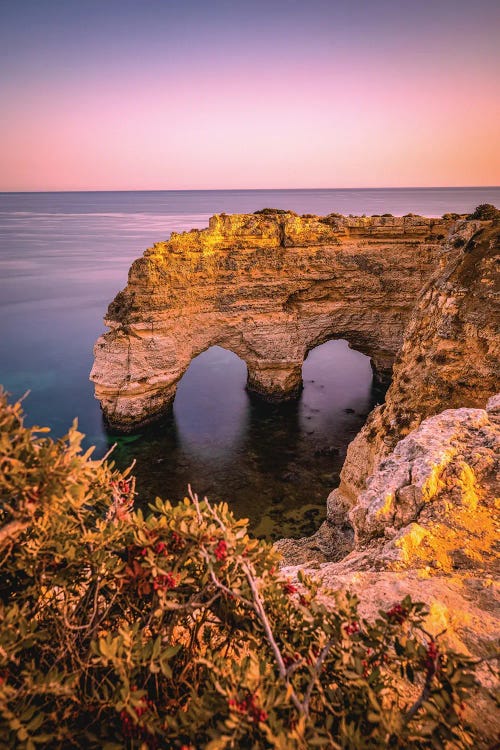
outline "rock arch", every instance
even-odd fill
[[[107,422],[115,429],[130,431],[159,418],[173,401],[177,384],[193,358],[215,344],[231,350],[248,365],[248,389],[270,399],[295,398],[302,386],[302,364],[309,350],[330,339],[345,338],[352,347],[370,356],[377,382],[387,384],[416,295],[440,264],[443,242],[452,221],[419,217],[300,217],[291,213],[267,215],[217,215],[211,218],[208,229],[178,234],[146,251],[131,267],[127,286],[111,303],[105,321],[111,330],[96,342],[91,376]]]

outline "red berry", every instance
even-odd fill
[[[226,560],[228,551],[227,548],[227,544],[224,540],[220,540],[217,544],[215,548],[214,552],[216,559],[220,562]]]
[[[434,674],[438,671],[440,665],[439,660],[439,651],[437,645],[435,641],[431,640],[428,645],[426,650],[426,654],[425,665],[429,673]]]
[[[387,612],[387,616],[393,621],[399,624],[403,623],[406,619],[408,615],[407,609],[400,604],[396,604]]]
[[[158,576],[154,579],[153,584],[153,589],[163,591],[175,588],[177,584],[177,580],[173,573],[166,573],[168,574]]]
[[[359,623],[356,621],[351,622],[351,623],[344,625],[344,629],[346,633],[346,634],[351,635],[357,632],[359,632],[360,628]]]

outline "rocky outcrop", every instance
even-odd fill
[[[457,651],[479,659],[476,674],[480,682],[465,716],[472,726],[476,747],[493,748],[500,732],[500,719],[492,692],[499,686],[491,668],[498,663],[499,616],[500,444],[500,395],[492,396],[499,388],[500,325],[498,268],[500,226],[495,215],[490,222],[460,221],[445,246],[446,265],[423,288],[394,366],[392,382],[383,405],[376,408],[348,450],[340,487],[328,498],[328,519],[314,536],[308,539],[279,541],[278,545],[284,556],[284,571],[293,578],[300,568],[318,577],[324,590],[348,590],[359,595],[362,615],[374,618],[380,609],[387,610],[408,595],[427,604],[426,630]]]
[[[359,496],[348,517],[352,533],[350,550],[344,546],[340,552],[335,548],[341,538],[339,527],[333,527],[333,534],[329,538],[328,523],[312,538],[301,540],[282,540],[278,544],[287,562],[324,564],[328,559],[338,560],[338,571],[383,570],[400,570],[410,567],[420,567],[448,573],[463,569],[474,569],[476,575],[485,571],[491,573],[498,564],[498,542],[500,499],[500,394],[488,400],[487,409],[451,409],[424,420],[420,426],[397,444],[393,452],[381,462],[376,472],[368,479],[366,488]]]
[[[358,549],[376,539],[387,539],[377,557],[383,558],[387,566],[427,565],[448,571],[470,566],[476,569],[491,569],[495,562],[494,552],[497,529],[495,525],[495,501],[500,501],[500,417],[500,396],[488,401],[488,410],[466,409],[447,410],[422,422],[421,426],[397,444],[393,452],[380,465],[377,472],[369,478],[366,488],[349,514],[355,533],[355,543]]]
[[[445,245],[446,266],[435,274],[423,289],[411,317],[401,350],[394,363],[393,378],[384,403],[371,413],[364,427],[349,447],[341,475],[341,486],[332,492],[328,500],[328,517],[334,525],[345,523],[350,509],[356,504],[368,478],[402,438],[419,425],[422,420],[445,409],[457,407],[482,407],[499,388],[500,334],[500,223],[498,219],[489,222],[460,221]]]
[[[284,572],[292,577],[304,569],[319,579],[326,590],[349,590],[360,595],[360,610],[365,617],[375,617],[380,609],[388,609],[407,595],[428,605],[425,628],[434,635],[439,634],[448,647],[485,661],[478,667],[477,676],[482,687],[474,697],[475,712],[469,708],[467,718],[475,728],[475,740],[478,747],[491,747],[500,729],[500,720],[490,693],[497,685],[489,666],[498,650],[500,600],[498,586],[499,575],[500,485],[500,394],[488,401],[487,409],[452,409],[428,418],[398,444],[370,478],[349,515],[355,535],[355,548],[338,562],[327,562],[317,542],[328,538],[325,529],[312,540],[284,540],[278,544],[285,557]],[[486,723],[479,717],[490,716]]]
[[[301,217],[285,212],[253,215],[212,216],[208,229],[172,235],[169,241],[158,243],[131,266],[127,287],[111,302],[105,322],[111,329],[97,341],[91,377],[108,423],[126,432],[158,418],[173,401],[177,384],[193,358],[216,343],[234,352],[248,364],[248,388],[268,398],[290,398],[301,389],[301,366],[310,349],[332,338],[345,338],[352,347],[370,356],[376,378],[386,385],[420,288],[446,263],[445,238],[457,220],[416,217]]]

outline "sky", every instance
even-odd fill
[[[491,0],[230,0],[0,0],[0,191],[279,188],[327,188],[500,185],[500,88],[500,2]]]

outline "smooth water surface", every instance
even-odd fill
[[[198,356],[191,364],[179,385],[173,408],[173,417],[140,436],[118,438],[114,456],[125,466],[133,457],[137,461],[135,469],[143,496],[152,500],[156,495],[177,498],[184,495],[187,480],[200,495],[229,501],[238,516],[249,517],[255,533],[271,538],[312,533],[324,517],[328,492],[337,485],[347,445],[361,427],[374,402],[371,385],[372,375],[369,358],[349,348],[346,341],[329,341],[310,353],[303,366],[304,387],[300,400],[280,405],[268,404],[245,391],[247,371],[246,364],[233,353],[216,346]]]
[[[114,438],[106,434],[88,376],[91,367],[93,342],[104,329],[102,321],[107,305],[125,284],[130,263],[156,241],[168,238],[171,231],[207,226],[209,215],[218,212],[249,212],[265,207],[289,208],[299,213],[419,213],[436,216],[448,211],[466,212],[483,202],[500,204],[500,188],[456,189],[237,191],[186,191],[0,194],[0,382],[16,398],[31,390],[25,402],[28,422],[51,426],[54,436],[63,436],[75,416],[87,437],[86,444],[96,444],[96,455],[103,455]],[[312,352],[304,366],[305,389],[299,401],[284,407],[274,407],[251,400],[244,389],[245,365],[232,354],[215,347],[196,359],[180,384],[171,418],[153,430],[119,441],[115,459],[123,464],[137,457],[137,476],[143,492],[178,498],[190,481],[199,493],[230,501],[238,514],[250,517],[254,530],[265,535],[309,531],[319,522],[327,492],[335,486],[347,443],[358,430],[372,402],[369,361],[340,342],[332,342]]]

